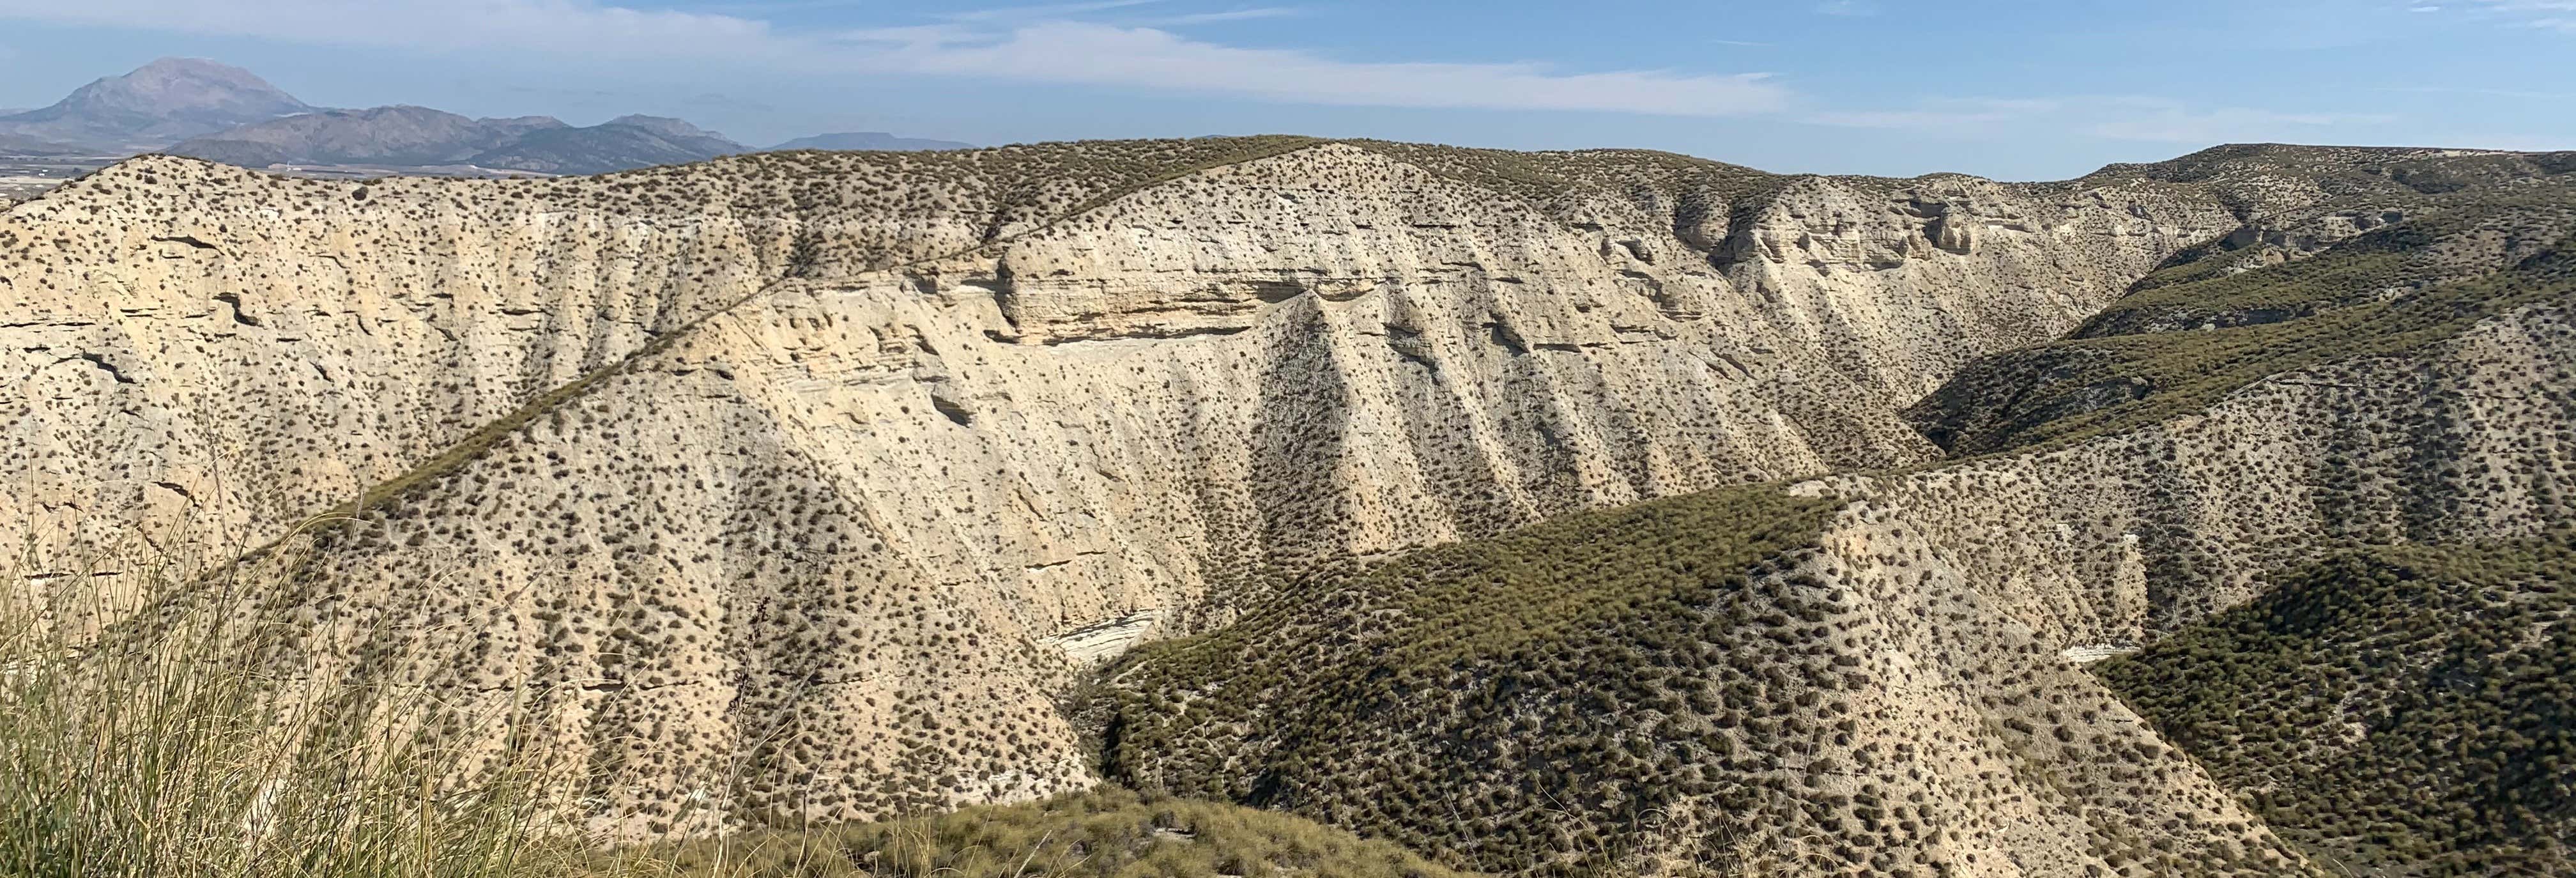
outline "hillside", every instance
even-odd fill
[[[273,655],[292,679],[368,679],[429,694],[458,740],[564,754],[598,832],[635,840],[741,825],[852,821],[1125,784],[1297,812],[1465,868],[1513,874],[1761,866],[1795,873],[2274,874],[2315,869],[2307,835],[2239,802],[2235,775],[2071,661],[2182,633],[2263,594],[2270,577],[2335,545],[2527,538],[2564,518],[2568,162],[2563,156],[2247,146],[2060,183],[1790,176],[1648,151],[1521,153],[1278,137],[1053,144],[942,152],[772,153],[578,179],[299,181],[168,156],[134,159],[12,208],[0,225],[0,283],[23,404],[0,417],[19,491],[0,499],[0,535],[44,558],[133,532],[259,547],[243,563],[290,585],[260,598],[297,622]],[[481,741],[473,718],[502,708],[544,718],[542,732]]]
[[[2264,597],[2177,633],[2149,650],[2104,664],[2102,676],[2176,744],[2190,751],[2231,787],[2252,791],[2256,810],[2272,825],[2357,868],[2429,875],[2557,874],[2576,865],[2576,628],[2569,627],[2571,560],[2568,533],[2562,527],[2543,537],[2447,547],[2375,547],[2338,553],[2284,571]]]
[[[2558,248],[2576,228],[2576,206],[2567,176],[2576,166],[2569,154],[2473,157],[2469,172],[2484,172],[2490,185],[2424,184],[2427,172],[2408,172],[2404,162],[2373,176],[2378,187],[2355,186],[2303,211],[2274,214],[2183,255],[2182,261],[2142,279],[2129,294],[2061,340],[1982,361],[1908,414],[1933,440],[1956,452],[1992,451],[2108,431],[2205,406],[2261,374],[2361,353],[2347,344],[2376,342],[2399,349],[2512,309],[2548,292],[2565,269]]]
[[[2515,194],[2464,247],[2454,216],[2426,208],[2405,234],[2354,245],[2442,269],[2441,278],[2350,310],[2227,329],[2178,326],[2135,339],[2130,362],[2168,365],[2126,395],[2081,410],[2035,406],[2032,427],[2054,441],[1959,462],[1674,501],[1704,525],[1659,524],[1653,506],[1563,519],[1506,539],[1423,553],[1365,574],[1293,583],[1231,628],[1141,651],[1108,675],[1115,705],[1100,717],[1111,775],[1142,787],[1285,807],[1498,871],[1662,871],[1677,861],[1814,872],[1973,871],[1981,854],[2036,874],[2277,874],[2352,860],[2356,838],[2394,875],[2561,861],[2553,781],[2496,779],[2497,766],[2556,758],[2546,719],[2497,722],[2521,697],[2433,725],[2397,724],[2385,744],[2411,757],[2312,775],[2310,752],[2254,744],[2312,735],[2315,724],[2253,704],[2207,700],[2274,696],[2315,664],[2273,662],[2271,684],[2234,674],[2202,684],[2117,665],[2112,678],[2144,718],[2072,664],[2172,635],[2178,645],[2134,661],[2264,662],[2269,647],[2217,648],[2206,614],[2266,592],[2268,578],[2341,546],[2509,539],[2566,522],[2564,459],[2574,450],[2566,240],[2546,238],[2573,199],[2545,172],[2514,178]],[[2197,297],[2166,290],[2165,277],[2251,256],[2208,247],[2142,283],[2109,314],[2169,303],[2204,311],[2318,293],[2315,269],[2342,257],[2264,261]],[[2092,383],[2060,366],[1996,378],[1981,363],[1934,397],[1951,418],[1986,421],[2048,390]],[[2485,657],[2502,640],[2420,619],[2416,636],[2454,644],[2454,660],[2503,664],[2483,679],[2549,680],[2573,670],[2540,651]],[[2332,778],[2361,777],[2420,790],[2423,778],[2460,778],[2429,805],[2365,806]],[[1789,512],[1723,512],[1806,497],[1832,501],[1832,517],[1783,546],[1752,523],[1792,520]],[[2405,698],[2407,668],[2350,666],[2352,686]],[[2249,813],[2233,792],[2298,784]],[[2516,609],[2499,623],[2525,627],[2544,604],[2488,596]],[[2052,343],[1992,359],[2017,364],[2090,340]],[[1505,649],[1440,652],[1421,645],[1499,640]],[[2470,729],[2494,729],[2469,751],[2437,752]],[[1588,802],[1529,797],[1550,788],[1595,791]],[[2520,589],[2552,594],[2547,567]],[[2381,606],[2366,597],[2336,595],[2337,606]]]
[[[1319,576],[1283,590],[1275,604],[1211,635],[1148,647],[1109,677],[1116,704],[1102,721],[1110,775],[1147,789],[1289,809],[1491,870],[1522,874],[1666,874],[1688,863],[1760,873],[1903,875],[1977,870],[1980,857],[2034,874],[2298,874],[2305,863],[2097,684],[2059,657],[2063,641],[2020,624],[1998,596],[1958,578],[1953,559],[1924,549],[1854,497],[1800,498],[1765,485],[1568,517],[1505,537],[1423,552],[1363,573]]]

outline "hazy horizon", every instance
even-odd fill
[[[2166,4],[2149,13],[2101,4],[1964,3],[1935,9],[1863,0],[1606,10],[1545,4],[1412,3],[1397,9],[1339,2],[1268,5],[1177,0],[1112,0],[1013,7],[950,3],[853,4],[835,0],[374,2],[107,0],[73,5],[0,0],[0,107],[40,108],[81,85],[164,56],[201,57],[249,69],[315,106],[414,104],[474,116],[552,115],[579,126],[630,113],[681,117],[753,145],[826,132],[869,131],[988,144],[1074,139],[1292,133],[1525,149],[1624,147],[1668,150],[1777,171],[1912,175],[1950,170],[2004,179],[2067,179],[2112,162],[2160,160],[2229,141],[2531,149],[2576,148],[2575,96],[2576,42],[2576,3],[2557,0],[2287,2],[2252,8],[2208,2]]]

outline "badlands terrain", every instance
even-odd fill
[[[1648,151],[1520,152],[1264,137],[1048,144],[938,153],[778,153],[558,180],[298,180],[174,156],[132,158],[11,208],[0,225],[0,338],[11,361],[0,529],[39,584],[71,576],[38,563],[128,541],[225,547],[192,582],[255,582],[269,669],[298,685],[351,680],[421,695],[417,733],[471,748],[486,765],[541,751],[595,839],[616,844],[783,832],[1059,797],[1011,819],[1181,801],[1209,825],[1285,814],[1370,839],[1368,868],[1409,874],[2336,875],[2564,874],[2576,867],[2576,629],[2569,626],[2576,155],[2239,145],[2054,183],[1790,176]],[[111,629],[149,638],[191,595]]]

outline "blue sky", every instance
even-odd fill
[[[0,0],[0,107],[40,107],[85,82],[166,55],[207,57],[247,67],[311,103],[344,107],[407,102],[475,115],[551,114],[583,124],[630,112],[678,115],[757,145],[822,131],[876,130],[989,144],[1051,139],[1285,132],[1533,149],[1614,146],[1665,149],[1781,171],[1910,174],[1955,170],[2007,179],[2064,179],[2113,161],[2159,160],[2220,142],[2269,141],[2576,149],[2576,0],[2065,0],[2058,2],[1831,0],[1669,3],[1278,0],[1112,0],[1031,5],[880,0]]]

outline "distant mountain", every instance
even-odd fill
[[[973,148],[972,144],[954,141],[901,137],[886,132],[847,132],[823,134],[794,139],[770,148],[765,151],[818,150],[843,151],[929,151]]]
[[[626,115],[596,126],[575,127],[548,116],[477,119],[420,106],[398,105],[353,110],[310,107],[245,70],[198,59],[161,59],[125,75],[96,80],[52,106],[31,111],[0,111],[0,155],[35,156],[124,155],[140,152],[165,152],[250,167],[331,165],[418,171],[461,166],[567,175],[593,174],[760,151],[677,118]],[[961,142],[899,137],[883,132],[855,132],[799,138],[771,149],[916,151],[969,148]]]
[[[245,70],[205,60],[164,58],[127,74],[96,80],[49,107],[0,117],[0,137],[25,142],[63,145],[96,152],[156,150],[188,138],[315,109]]]
[[[91,154],[97,151],[73,145],[54,142],[31,137],[24,137],[0,133],[0,155],[17,156],[63,156]]]
[[[751,149],[679,119],[627,115],[595,127],[577,128],[547,116],[475,119],[417,106],[392,106],[358,110],[335,110],[272,120],[186,141],[168,149],[172,153],[251,167],[279,165],[351,165],[389,167],[470,166],[558,174],[591,174],[662,164],[687,163]]]
[[[742,146],[716,132],[707,130],[677,118],[632,114],[612,119],[602,125],[619,126],[640,129],[676,143],[695,141],[704,141],[738,148]]]
[[[275,164],[337,164],[427,166],[469,163],[476,155],[508,145],[531,132],[568,127],[559,120],[543,116],[502,119],[476,119],[418,106],[390,106],[358,110],[335,110],[276,119],[185,141],[167,149],[170,153],[259,168]]]
[[[534,130],[506,145],[474,156],[468,163],[481,167],[514,169],[557,174],[594,174],[647,166],[701,161],[719,156],[754,151],[748,147],[678,119],[628,115],[597,126],[582,128],[563,127]]]

